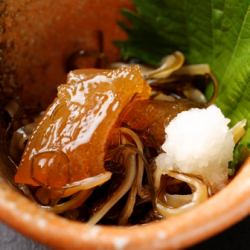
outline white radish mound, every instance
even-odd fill
[[[205,109],[194,108],[180,113],[173,119],[165,129],[166,137],[162,148],[165,153],[160,154],[156,159],[157,168],[161,168],[161,172],[174,171],[198,176],[204,180],[211,187],[214,192],[222,188],[226,183],[228,179],[228,164],[233,158],[233,150],[235,146],[232,133],[228,126],[230,120],[224,117],[220,109],[214,105],[213,105]]]

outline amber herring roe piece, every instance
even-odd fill
[[[119,116],[124,107],[137,98],[147,99],[150,95],[150,88],[143,79],[138,65],[114,70],[104,70],[90,69],[73,71],[69,73],[67,84],[59,85],[57,97],[51,105],[47,109],[41,122],[39,123],[27,145],[15,178],[15,182],[37,186],[41,185],[53,188],[60,188],[67,184],[100,174],[105,172],[104,165],[104,159],[107,139]]]

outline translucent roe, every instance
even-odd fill
[[[41,185],[53,188],[59,188],[69,183],[87,178],[105,172],[104,165],[104,158],[106,146],[110,132],[114,127],[122,110],[132,101],[149,98],[150,94],[150,88],[142,78],[140,70],[138,66],[131,66],[114,70],[98,70],[94,69],[80,70],[73,71],[69,74],[67,84],[59,85],[57,98],[53,102],[46,111],[42,120],[37,127],[27,145],[15,177],[15,182],[28,184],[36,186]]]
[[[138,100],[132,103],[128,106],[126,111],[121,118],[124,125],[130,128],[136,132],[147,146],[158,148],[162,145],[165,140],[165,126],[179,113],[190,108],[194,107],[194,103],[184,99],[173,99],[173,101],[157,100],[152,99],[150,100]]]

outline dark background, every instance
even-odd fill
[[[190,250],[206,249],[211,250],[228,250],[235,249],[239,250],[244,249],[250,249],[250,216],[242,221],[231,228],[220,234],[191,248]],[[48,250],[48,248],[28,239],[16,232],[4,225],[0,223],[0,249],[7,250]]]

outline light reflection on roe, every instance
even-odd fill
[[[105,148],[109,133],[115,124],[123,108],[137,95],[148,97],[150,90],[142,78],[138,67],[136,66],[127,69],[107,70],[98,70],[94,69],[73,71],[69,75],[67,84],[61,85],[58,89],[58,97],[48,109],[42,121],[38,126],[27,146],[16,177],[17,182],[23,182],[35,185],[55,186],[59,188],[63,185],[105,172],[103,164]]]

